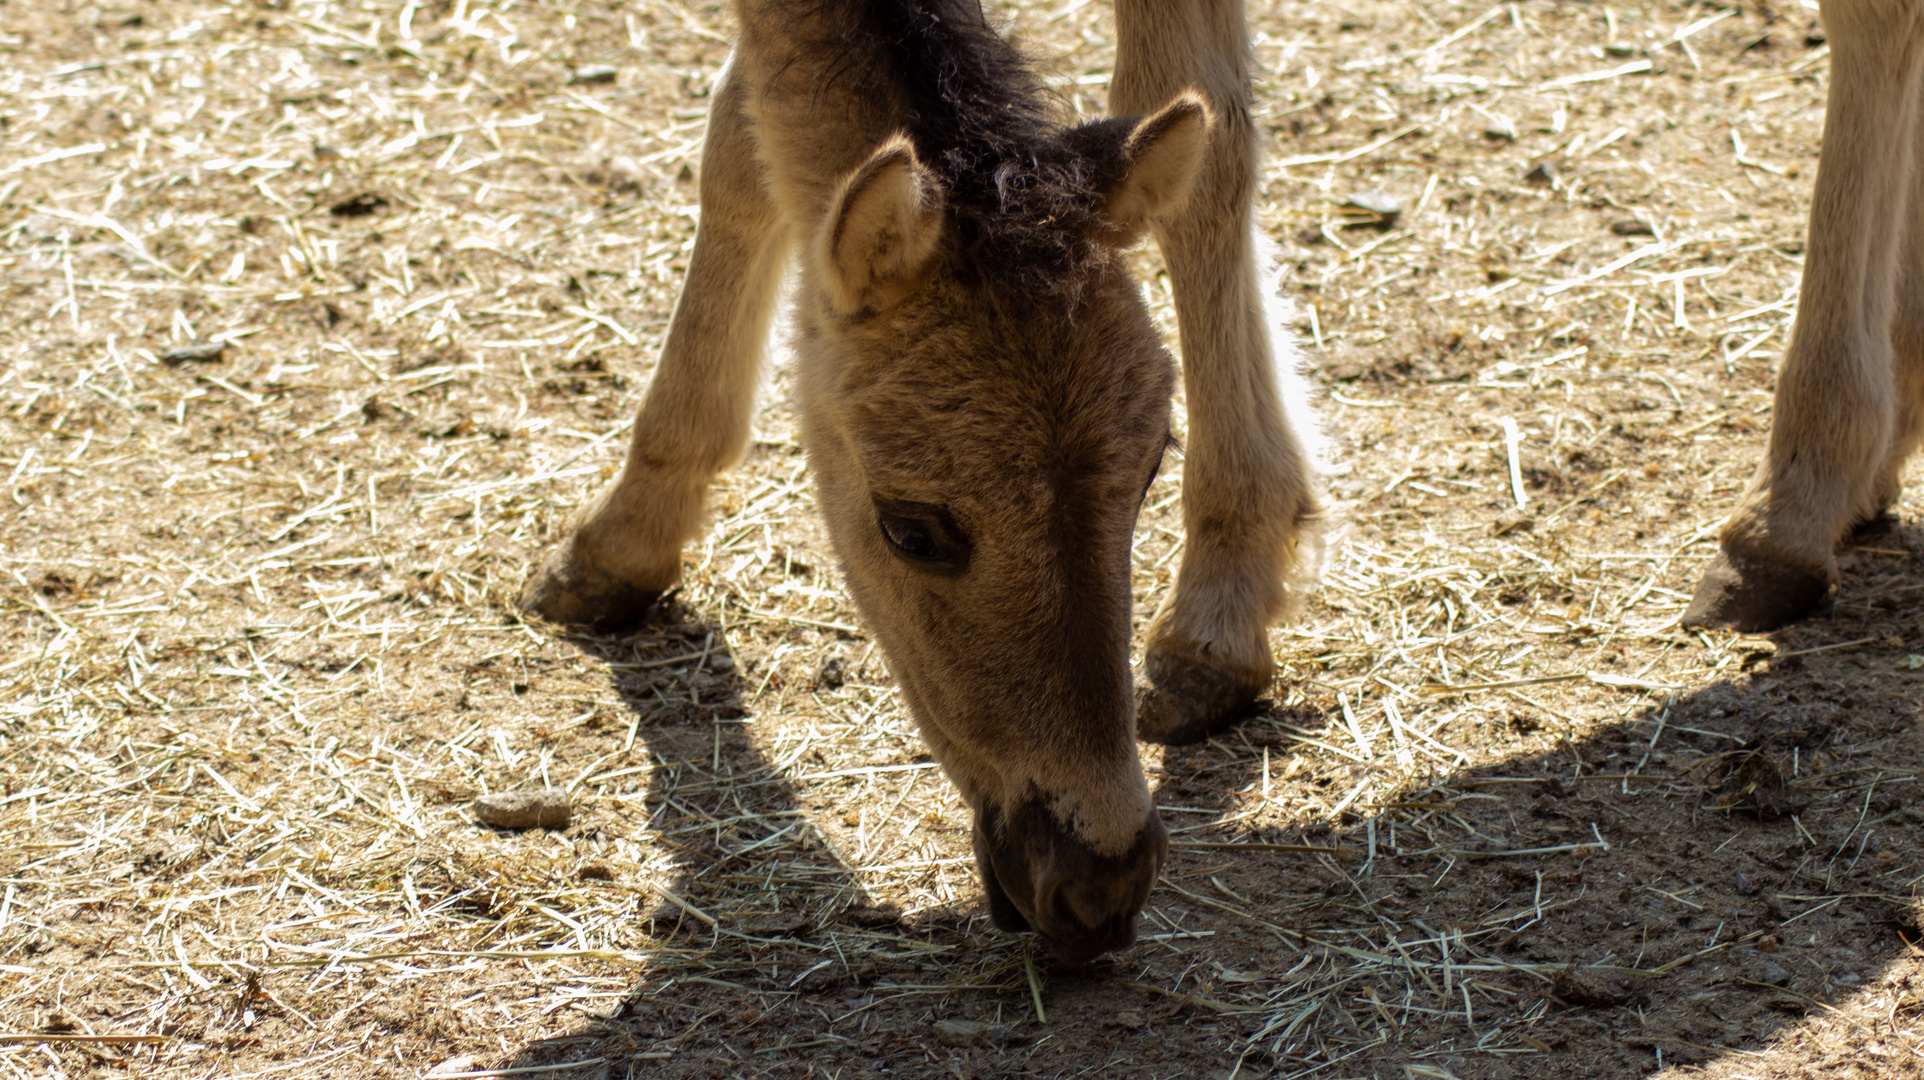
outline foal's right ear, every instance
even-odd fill
[[[882,145],[840,185],[832,197],[815,247],[831,303],[842,313],[887,309],[908,294],[933,254],[940,234],[944,201],[936,175],[920,162],[907,138],[898,134]]]

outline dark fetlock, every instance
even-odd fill
[[[1830,584],[1825,576],[1800,567],[1735,555],[1723,549],[1706,570],[1681,621],[1686,629],[1728,629],[1748,633],[1773,631],[1817,612],[1829,598]]]
[[[1152,649],[1145,659],[1143,673],[1136,683],[1137,738],[1145,742],[1174,745],[1198,742],[1220,732],[1249,714],[1266,684],[1251,685],[1223,671],[1194,660],[1163,654]]]
[[[1882,546],[1894,541],[1901,542],[1901,519],[1889,511],[1883,511],[1856,524],[1846,539],[1846,544],[1852,546]]]
[[[545,557],[525,586],[519,601],[523,611],[554,623],[588,628],[600,632],[616,632],[640,624],[663,593],[660,589],[643,588],[588,567],[574,553],[572,544],[565,544]]]

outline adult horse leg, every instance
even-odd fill
[[[1885,459],[1877,472],[1872,492],[1874,508],[1880,516],[1891,510],[1901,493],[1903,468],[1911,455],[1924,441],[1924,161],[1918,160],[1918,146],[1924,142],[1924,72],[1916,76],[1917,84],[1913,118],[1913,160],[1909,175],[1903,179],[1910,193],[1905,234],[1896,272],[1896,290],[1891,327],[1895,389],[1894,424]]]
[[[1175,743],[1201,739],[1232,722],[1267,686],[1275,668],[1265,632],[1313,576],[1320,557],[1322,502],[1307,437],[1313,433],[1288,342],[1273,338],[1268,285],[1259,270],[1250,210],[1255,181],[1256,137],[1249,111],[1248,42],[1242,0],[1117,0],[1118,59],[1111,95],[1112,113],[1150,112],[1187,87],[1203,93],[1218,119],[1203,168],[1185,208],[1153,225],[1172,278],[1190,426],[1182,480],[1186,543],[1176,582],[1152,623],[1138,699],[1138,734],[1143,740]]]
[[[709,117],[701,166],[700,219],[690,265],[661,356],[635,422],[626,461],[620,475],[585,507],[570,537],[544,559],[522,593],[523,608],[554,622],[615,629],[638,622],[658,597],[679,578],[682,546],[700,530],[705,491],[715,475],[738,460],[746,447],[771,316],[789,244],[781,220],[764,187],[746,106],[747,92],[739,64],[732,62],[719,83]]]
[[[1811,213],[1798,313],[1776,388],[1773,424],[1766,457],[1721,535],[1722,550],[1707,570],[1683,619],[1684,626],[1764,631],[1795,621],[1823,603],[1837,575],[1834,547],[1853,526],[1876,516],[1895,500],[1901,460],[1915,442],[1915,408],[1899,408],[1900,383],[1913,404],[1924,358],[1924,299],[1915,288],[1924,264],[1920,256],[1915,150],[1924,49],[1924,12],[1905,0],[1822,0],[1822,16],[1832,48],[1831,85]]]

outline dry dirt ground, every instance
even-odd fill
[[[1676,618],[1770,423],[1770,384],[1794,305],[1829,59],[1810,4],[1252,2],[1267,153],[1261,221],[1277,242],[1327,414],[1344,538],[1305,617],[1273,638],[1282,669],[1265,712],[1207,746],[1142,755],[1178,845],[1132,949],[1078,972],[989,927],[972,874],[965,811],[916,738],[815,526],[779,363],[750,458],[716,490],[712,527],[657,626],[624,638],[571,637],[520,620],[512,603],[530,562],[612,467],[688,256],[703,103],[731,33],[725,11],[652,0],[0,0],[0,775],[0,1071],[8,1076],[1065,1077],[1901,1077],[1924,1072],[1918,905],[1924,561],[1916,498],[1893,528],[1857,539],[1833,612],[1770,638],[1683,634]],[[1054,0],[1006,18],[1074,113],[1099,113],[1113,53],[1105,4]],[[570,827],[507,833],[475,823],[472,796],[551,783],[574,792]],[[1177,483],[1165,475],[1139,528],[1138,612],[1154,608],[1181,543]],[[1377,191],[1401,202],[1395,222],[1372,228],[1344,200]],[[1166,283],[1150,251],[1142,273],[1166,323]]]

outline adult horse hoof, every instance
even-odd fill
[[[1264,686],[1250,686],[1217,669],[1187,658],[1168,656],[1151,650],[1145,660],[1143,673],[1136,685],[1137,738],[1143,742],[1177,745],[1199,742],[1221,731],[1247,715]]]
[[[1828,599],[1829,583],[1825,577],[1800,568],[1739,556],[1721,550],[1702,578],[1681,623],[1687,629],[1729,629],[1747,633],[1759,633],[1778,629],[1813,613]]]
[[[545,557],[524,587],[518,604],[525,613],[562,625],[582,627],[605,633],[627,629],[641,623],[661,595],[661,590],[639,587],[586,566],[572,552],[572,545],[565,544]]]

